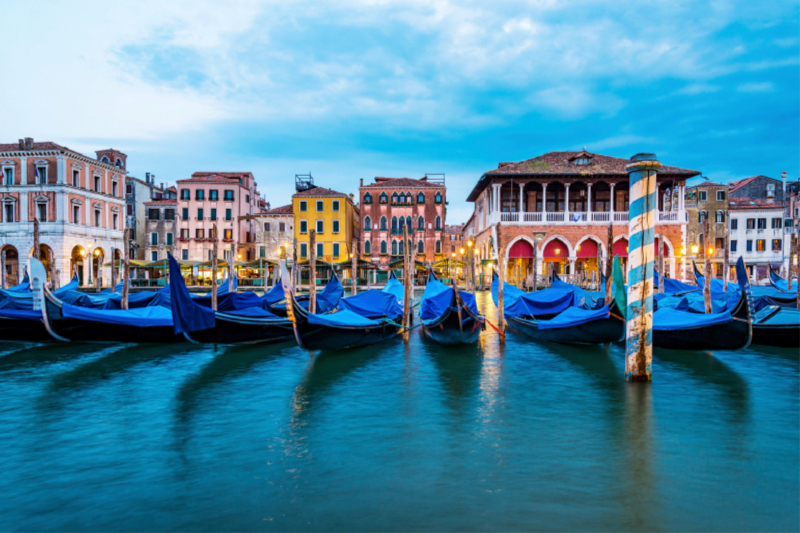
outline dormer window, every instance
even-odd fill
[[[587,157],[579,157],[574,160],[574,164],[580,166],[586,166],[590,165],[591,161],[591,159]]]

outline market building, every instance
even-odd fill
[[[83,285],[93,284],[98,272],[106,285],[110,280],[110,259],[121,257],[125,210],[126,154],[114,149],[98,150],[93,158],[52,142],[36,142],[30,137],[13,144],[0,144],[0,257],[3,288],[20,282],[33,250],[34,219],[38,219],[41,256],[51,281],[55,274],[58,285],[64,285],[76,271]]]
[[[446,189],[443,175],[430,175],[419,179],[376,177],[374,183],[364,184],[362,179],[359,191],[362,222],[361,250],[364,258],[383,264],[402,258],[405,247],[402,239],[404,228],[407,228],[413,256],[419,262],[431,262],[444,258],[443,248],[446,208]]]
[[[611,253],[627,262],[628,236],[629,178],[626,169],[629,160],[583,151],[574,152],[552,152],[517,163],[500,163],[496,169],[488,171],[481,176],[467,200],[474,203],[473,219],[468,224],[467,237],[474,235],[477,256],[486,264],[497,259],[499,237],[502,251],[506,260],[508,281],[520,285],[532,280],[533,248],[537,246],[540,276],[550,268],[560,274],[577,275],[597,269],[597,263]],[[683,202],[686,180],[699,175],[698,171],[663,165],[657,174],[658,204],[656,235],[663,235],[668,276],[682,279],[685,268],[684,261],[680,260],[681,249],[686,241],[687,219],[686,208]],[[607,250],[608,225],[613,228],[613,250]]]
[[[179,260],[188,261],[211,261],[213,245],[212,227],[216,224],[218,233],[219,245],[218,259],[227,259],[230,252],[230,243],[236,243],[237,254],[248,260],[254,259],[252,245],[255,232],[254,221],[244,215],[253,215],[261,204],[254,176],[249,172],[194,172],[191,178],[177,181],[179,196],[177,205],[178,225],[178,244],[176,251],[180,252]]]

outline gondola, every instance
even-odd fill
[[[617,308],[616,298],[598,309],[585,309],[576,305],[576,292],[570,289],[545,289],[531,293],[525,293],[512,285],[504,284],[504,313],[508,325],[512,330],[537,340],[565,344],[599,344],[623,341],[625,334],[624,310]],[[623,287],[621,269],[617,258],[614,263],[614,280],[620,280],[615,287]],[[495,274],[492,285],[492,294],[497,306],[497,290],[499,282]]]
[[[764,307],[753,316],[753,333],[752,344],[792,348],[800,348],[800,309],[777,306]]]
[[[460,291],[455,283],[450,287],[440,282],[432,271],[429,271],[426,287],[421,299],[420,316],[423,332],[426,337],[438,343],[448,345],[476,343],[481,331],[485,328],[485,318],[479,314],[474,295]]]
[[[42,313],[40,309],[34,310],[33,299],[33,293],[29,292],[30,285],[26,270],[26,276],[24,282],[28,292],[4,290],[0,302],[0,342],[49,342],[54,340],[47,331],[42,319]],[[65,295],[75,290],[79,284],[77,273],[68,284],[54,292],[58,295]]]
[[[736,268],[737,279],[739,287],[739,299],[733,309],[715,313],[705,314],[669,308],[660,308],[653,313],[652,343],[655,347],[683,350],[734,350],[746,348],[751,343],[753,331],[751,317],[753,313],[753,300],[743,260],[739,258]]]
[[[263,308],[260,299],[256,298],[255,305],[238,309],[234,308],[224,311],[216,311],[197,302],[190,295],[180,272],[180,267],[171,254],[168,254],[170,281],[171,312],[174,323],[174,332],[187,340],[196,343],[230,345],[280,342],[291,340],[294,333],[291,321],[287,318],[278,316]],[[233,292],[227,297],[234,297]]]
[[[316,313],[321,314],[333,311],[338,305],[344,293],[344,289],[334,269],[332,267],[328,281],[322,291],[316,293]],[[287,316],[286,308],[287,306],[282,284],[276,282],[276,285],[262,297],[262,307],[267,310],[278,316],[285,317]],[[310,296],[306,294],[304,295],[296,295],[295,298],[299,305],[307,309],[310,303]]]
[[[281,280],[287,300],[287,314],[293,324],[296,340],[300,346],[309,350],[340,350],[368,346],[396,338],[402,327],[399,322],[402,318],[403,311],[395,296],[390,293],[373,289],[340,300],[337,312],[321,314],[313,314],[297,302],[284,261],[281,261]]]
[[[769,278],[771,286],[777,290],[783,293],[787,293],[791,294],[796,293],[798,281],[797,276],[791,279],[793,285],[789,288],[789,282],[785,279],[784,279],[776,272],[771,268],[769,268]]]

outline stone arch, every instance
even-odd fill
[[[0,247],[0,254],[5,254],[5,270],[3,273],[4,284],[3,288],[11,287],[20,283],[22,279],[21,274],[21,267],[19,259],[19,253],[16,247],[10,244],[6,244]]]
[[[586,235],[579,239],[575,247],[576,253],[577,256],[578,250],[583,242],[590,240],[594,242],[597,246],[603,256],[607,255],[607,251],[602,241],[599,237],[589,234],[591,235]]]
[[[79,284],[83,286],[86,273],[89,272],[84,268],[86,257],[86,251],[84,247],[80,245],[77,245],[72,248],[70,258],[70,266],[69,279],[77,272],[79,280]]]
[[[629,241],[627,235],[620,235],[614,238],[613,243],[612,255],[620,255],[620,257],[627,258],[628,254],[628,249]],[[624,241],[624,245],[618,244],[622,241]]]
[[[664,244],[664,248],[666,248],[666,252],[665,258],[674,257],[675,253],[674,252],[674,248],[670,240],[666,235],[660,234],[656,234],[654,244],[657,258],[659,253],[657,244],[658,242],[658,238],[660,235],[663,239]]]
[[[562,241],[560,242],[565,245],[567,249],[567,254],[562,254],[564,259],[566,259],[569,257],[574,257],[574,250],[571,244],[567,238],[558,234],[556,234],[549,237],[543,241],[540,248],[542,252],[542,256],[544,257],[544,252],[549,244],[556,240]]]
[[[511,240],[505,248],[504,255],[505,259],[508,260],[511,249],[514,244],[520,241],[528,242],[533,248],[537,248],[537,252],[540,252],[535,242],[532,238],[525,235],[520,235]]]

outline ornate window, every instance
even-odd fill
[[[396,192],[392,194],[392,204],[397,204],[398,202],[398,196]]]
[[[364,219],[363,228],[364,231],[371,231],[372,227],[371,218],[370,216],[366,216]]]
[[[398,231],[398,221],[396,216],[393,216],[392,218],[391,225],[391,229],[393,233],[397,231]]]
[[[409,233],[413,232],[413,229],[412,220],[411,216],[407,216],[406,219],[406,225],[408,228]]]
[[[424,241],[419,239],[417,249],[418,254],[424,254],[425,252],[425,248]]]
[[[48,160],[38,160],[34,162],[35,168],[35,184],[47,184],[48,174]]]
[[[441,218],[438,214],[435,219],[435,230],[439,231],[442,229],[441,224]]]
[[[442,202],[442,196],[441,192],[437,191],[435,197],[435,203],[437,204],[441,204]]]
[[[437,254],[441,254],[441,241],[437,239],[435,243],[435,253]]]
[[[380,230],[383,231],[387,231],[387,220],[386,216],[382,216],[380,220]]]
[[[363,203],[367,205],[368,205],[372,203],[372,197],[370,193],[368,192],[364,194]]]
[[[382,255],[386,255],[387,253],[387,244],[385,240],[382,240],[380,244],[380,254]]]
[[[405,249],[404,242],[405,241],[402,240],[398,241],[398,255],[402,255],[405,253]]]
[[[364,243],[363,251],[364,255],[370,256],[371,254],[371,242],[367,239]]]
[[[380,204],[384,204],[388,203],[388,194],[387,196],[386,192],[381,192],[379,199]]]
[[[417,225],[418,231],[424,231],[425,227],[425,220],[423,216],[419,216]]]
[[[423,192],[419,192],[417,198],[417,203],[420,204],[424,204],[425,200],[425,196]]]
[[[397,241],[392,241],[392,255],[398,255],[398,245]]]

